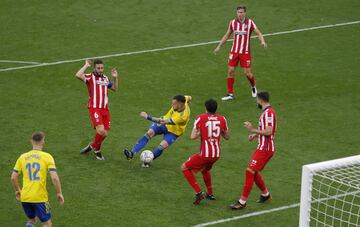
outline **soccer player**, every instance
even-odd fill
[[[105,159],[100,150],[102,144],[104,140],[107,136],[108,132],[111,128],[110,121],[110,114],[108,106],[108,89],[115,91],[118,89],[118,73],[115,67],[112,69],[111,74],[113,78],[113,81],[109,80],[109,79],[104,73],[104,64],[102,60],[95,60],[93,64],[94,68],[92,73],[85,74],[86,69],[91,67],[91,60],[86,60],[84,66],[77,72],[75,76],[86,84],[89,93],[88,108],[93,127],[97,130],[93,141],[80,151],[80,154],[85,154],[91,151],[94,151],[97,160],[103,160]]]
[[[230,138],[227,122],[224,116],[216,114],[217,106],[217,101],[210,99],[205,102],[206,113],[198,115],[194,123],[194,127],[191,134],[191,140],[201,139],[201,144],[199,153],[193,154],[187,161],[182,164],[181,168],[184,175],[190,185],[196,192],[194,203],[197,206],[205,197],[210,200],[215,200],[212,188],[212,182],[210,170],[211,170],[213,165],[220,157],[220,136],[227,140]],[[193,173],[201,171],[207,190],[207,194],[202,192]]]
[[[64,205],[64,198],[62,193],[60,180],[56,171],[55,163],[53,157],[48,153],[42,151],[45,143],[45,136],[43,132],[35,132],[32,136],[32,150],[21,155],[17,160],[11,176],[11,181],[15,191],[15,195],[17,200],[21,201],[25,213],[28,218],[28,221],[25,227],[35,227],[36,219],[37,216],[43,226],[48,227],[52,226],[50,208],[48,200],[48,193],[46,187],[46,183],[47,173],[50,172],[51,179],[56,191],[57,198],[60,205]],[[22,172],[23,176],[23,186],[21,190],[17,179]]]
[[[253,141],[257,136],[258,140],[258,145],[247,168],[245,172],[246,176],[242,195],[241,195],[240,199],[230,206],[230,208],[235,209],[242,209],[246,207],[246,202],[251,191],[254,182],[258,187],[261,191],[261,194],[258,203],[264,203],[272,198],[262,178],[260,173],[272,157],[275,152],[274,138],[276,129],[276,113],[269,103],[269,93],[265,91],[257,93],[257,99],[258,107],[263,111],[260,117],[258,129],[255,129],[250,122],[244,122],[244,127],[246,127],[249,131],[251,133],[248,138],[249,141]]]
[[[177,95],[172,98],[172,106],[165,116],[160,118],[154,117],[150,115],[145,112],[141,112],[140,116],[150,121],[154,122],[150,127],[143,137],[140,138],[130,151],[126,147],[124,150],[124,154],[128,160],[131,160],[135,154],[145,147],[149,140],[155,136],[161,134],[163,135],[163,139],[155,150],[153,150],[154,158],[155,159],[161,155],[164,149],[165,149],[176,141],[184,132],[188,123],[190,115],[190,109],[189,105],[191,101],[191,96]],[[143,163],[143,167],[148,168],[150,163]]]
[[[214,54],[217,54],[222,46],[229,38],[232,33],[234,33],[233,43],[229,57],[228,64],[227,82],[228,90],[228,94],[221,99],[225,101],[234,99],[234,85],[235,77],[234,79],[235,69],[239,63],[239,61],[245,75],[251,86],[251,92],[253,97],[255,98],[257,93],[255,77],[251,70],[251,66],[250,41],[252,30],[257,35],[263,47],[267,48],[268,46],[264,39],[263,35],[252,20],[246,17],[246,6],[240,5],[236,9],[237,18],[230,21],[227,32],[225,34],[222,38],[220,42],[214,50]]]

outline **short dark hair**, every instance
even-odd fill
[[[217,109],[217,103],[214,99],[210,99],[206,101],[205,104],[206,109],[208,113],[215,114]]]
[[[32,134],[32,141],[36,142],[40,142],[44,139],[45,135],[43,132],[39,131],[35,132]]]
[[[247,9],[248,8],[244,5],[241,5],[237,6],[236,10],[238,10],[243,9],[245,13]]]
[[[184,95],[177,95],[173,97],[173,100],[175,100],[179,102],[184,103],[186,102],[186,99]]]
[[[102,60],[100,59],[95,59],[93,62],[94,67],[98,64],[104,64]]]
[[[257,93],[257,98],[258,98],[266,102],[269,102],[270,100],[270,96],[269,92],[265,91],[262,91]]]

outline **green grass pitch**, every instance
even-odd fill
[[[246,210],[232,212],[227,206],[240,196],[244,179],[244,171],[256,144],[247,142],[247,130],[241,125],[246,119],[256,123],[260,113],[251,97],[248,82],[238,69],[235,85],[237,99],[231,102],[221,102],[220,98],[226,93],[226,62],[231,43],[225,45],[218,56],[211,54],[215,44],[196,47],[104,59],[108,75],[115,65],[120,73],[121,80],[119,92],[109,94],[112,128],[102,147],[106,162],[95,161],[92,156],[79,156],[79,150],[89,142],[94,135],[86,107],[87,97],[86,87],[74,78],[74,74],[82,65],[83,61],[64,64],[0,72],[0,150],[1,154],[0,169],[0,226],[24,226],[26,218],[19,203],[15,199],[10,182],[10,173],[18,156],[30,149],[29,138],[33,131],[42,130],[47,134],[45,150],[54,155],[62,182],[65,204],[62,208],[56,202],[52,185],[48,183],[54,226],[189,226],[292,204],[299,203],[301,168],[304,164],[359,154],[360,94],[359,72],[360,68],[360,24],[266,37],[269,47],[265,51],[256,39],[252,39],[253,69],[260,90],[265,89],[271,92],[271,102],[278,114],[277,153],[262,174],[274,198],[269,204],[260,205],[255,203],[259,191],[254,187]],[[0,60],[16,60],[40,62],[50,62],[219,40],[226,31],[229,20],[235,16],[234,9],[239,1],[167,1],[163,0],[105,1],[47,1],[3,0],[0,9]],[[196,115],[204,111],[203,102],[212,97],[219,101],[219,113],[226,116],[231,130],[231,139],[222,143],[222,157],[212,171],[216,201],[205,201],[199,206],[192,206],[193,192],[180,171],[180,164],[198,149],[199,142],[189,140],[190,129]],[[359,20],[360,1],[354,0],[284,1],[245,1],[249,14],[264,34],[281,31]],[[169,109],[171,97],[176,94],[187,94],[193,97],[191,121],[185,134],[147,169],[141,169],[138,157],[129,163],[123,158],[122,148],[133,145],[149,126],[149,122],[139,119],[138,112],[145,111],[159,117]],[[297,226],[299,207],[225,223],[219,226]],[[0,62],[0,70],[22,64]],[[161,139],[156,137],[147,147],[153,149]]]

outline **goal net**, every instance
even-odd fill
[[[301,193],[299,227],[318,226],[360,226],[360,155],[344,158],[311,164],[303,166],[302,172]]]

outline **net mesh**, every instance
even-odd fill
[[[311,199],[310,226],[356,226],[360,227],[360,163],[316,172],[313,175],[312,184]]]

